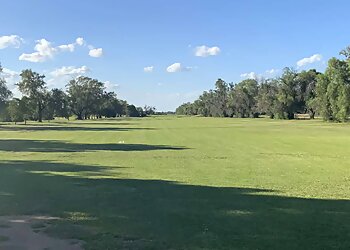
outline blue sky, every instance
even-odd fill
[[[119,97],[139,106],[154,105],[159,110],[173,110],[183,102],[195,100],[202,91],[213,88],[216,78],[222,78],[228,82],[237,82],[248,77],[261,76],[268,77],[276,75],[286,66],[293,67],[299,70],[313,68],[323,71],[327,60],[333,56],[338,56],[339,51],[350,44],[350,40],[348,11],[350,7],[350,2],[338,0],[329,1],[301,0],[272,1],[252,0],[238,1],[216,0],[180,0],[174,1],[156,0],[100,1],[36,0],[29,1],[1,0],[0,28],[0,62],[6,70],[4,74],[12,89],[14,82],[18,80],[17,73],[26,68],[30,68],[46,75],[46,79],[50,87],[64,88],[67,81],[73,77],[82,74],[107,82],[108,89],[116,91]]]

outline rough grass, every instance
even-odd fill
[[[64,219],[52,223],[47,232],[58,237],[82,239],[86,242],[85,249],[350,249],[350,125],[325,123],[320,121],[277,121],[265,119],[225,119],[165,116],[140,119],[35,123],[25,126],[4,125],[0,127],[0,215],[24,215],[28,214],[57,216]]]

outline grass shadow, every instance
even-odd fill
[[[136,144],[114,143],[116,144],[83,144],[71,143],[66,141],[52,140],[32,140],[10,139],[0,139],[0,151],[21,152],[74,152],[97,151],[143,151],[166,150],[183,150],[187,148],[182,147],[163,145]]]
[[[95,234],[80,236],[87,241],[86,249],[260,249],[350,249],[350,200],[330,200],[284,197],[274,194],[273,190],[253,189],[247,188],[195,186],[160,180],[123,179],[117,175],[109,179],[92,179],[84,178],[84,172],[89,171],[105,173],[106,167],[85,166],[47,162],[24,161],[0,162],[0,193],[13,194],[0,196],[0,214],[45,214],[66,218],[67,223],[57,225],[58,235],[60,230],[66,232],[77,225],[88,225],[97,229]],[[41,174],[40,171],[73,172],[77,177]]]
[[[18,125],[14,126],[8,125],[4,125],[0,126],[0,131],[19,131],[17,132],[24,131],[80,131],[95,132],[102,131],[100,132],[107,131],[124,131],[145,130],[155,130],[155,128],[151,128],[131,127],[101,127],[79,126],[67,126],[63,126],[44,124],[46,125]]]

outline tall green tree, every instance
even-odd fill
[[[236,85],[231,89],[232,93],[232,99],[230,99],[234,102],[230,104],[230,107],[232,107],[236,115],[243,118],[246,117],[256,117],[257,113],[257,109],[256,107],[257,103],[257,99],[256,99],[258,92],[258,84],[257,80],[253,79],[246,79],[248,80],[244,80]]]
[[[52,114],[53,117],[63,117],[67,119],[69,119],[70,112],[69,111],[68,97],[66,93],[62,90],[61,89],[53,88],[49,93],[47,104],[48,108]]]
[[[20,100],[15,98],[16,99],[13,99],[9,102],[7,110],[10,117],[11,121],[15,123],[23,121],[23,114],[20,108]]]
[[[39,122],[42,122],[43,111],[45,107],[45,103],[47,91],[46,84],[44,80],[45,76],[39,74],[35,72],[30,69],[25,69],[27,70],[23,70],[21,74],[20,73],[21,80],[17,85],[19,89],[19,90],[23,95],[27,96],[31,99],[36,103],[36,109],[37,117],[36,117]]]
[[[212,90],[208,91],[204,91],[202,95],[199,98],[199,102],[197,102],[197,108],[198,114],[208,117],[208,116],[211,117],[216,115],[215,98],[216,95],[215,94]],[[196,110],[191,108],[191,112],[196,112],[194,111]],[[190,108],[187,109],[190,110]]]
[[[100,114],[100,116],[109,117],[114,117],[118,116],[125,115],[125,112],[123,110],[123,106],[120,100],[117,99],[117,97],[116,93],[112,92],[104,92],[103,97],[101,109]]]
[[[4,102],[8,100],[12,95],[12,93],[8,88],[6,84],[5,78],[1,77],[2,71],[3,73],[3,69],[0,63],[0,102]]]
[[[350,108],[350,73],[349,64],[345,61],[340,60],[335,58],[329,60],[327,68],[325,74],[327,81],[327,98],[329,102],[329,106],[331,113],[331,118],[337,121],[345,121],[348,119]]]
[[[145,105],[143,109],[143,110],[146,116],[147,115],[154,115],[156,111],[156,108],[153,106],[151,106]]]
[[[73,114],[75,114],[79,120],[88,118],[93,115],[99,115],[100,109],[102,103],[104,91],[105,88],[103,83],[95,79],[87,77],[82,76],[77,78],[70,81],[67,86],[67,90],[70,108]]]
[[[213,116],[224,117],[228,116],[227,115],[227,109],[228,89],[228,84],[223,80],[219,78],[216,82],[215,85],[214,96],[216,97],[211,101],[213,101],[212,105],[214,106],[212,108],[213,112]]]
[[[316,90],[317,78],[321,73],[317,72],[316,70],[312,69],[313,70],[299,72],[297,76],[297,84],[298,82],[297,91],[297,110],[295,111],[302,113],[309,113],[311,118],[313,119],[317,110],[317,105],[315,105],[316,95]]]
[[[0,63],[0,116],[1,120],[8,120],[8,116],[6,110],[7,112],[7,107],[8,103],[7,103],[9,99],[12,95],[12,93],[8,88],[5,80],[1,75],[3,71],[3,70]]]
[[[262,82],[259,87],[257,98],[257,109],[259,113],[265,114],[269,116],[270,118],[274,118],[277,113],[278,115],[279,104],[277,98],[278,93],[279,89],[279,84],[277,79],[267,79]]]
[[[127,116],[132,117],[139,117],[140,115],[138,111],[134,105],[127,105]]]
[[[296,113],[299,109],[299,103],[297,98],[298,96],[298,88],[297,75],[298,75],[296,71],[290,68],[285,68],[282,75],[279,79],[280,84],[279,88],[278,99],[279,105],[279,109],[277,114],[279,118],[289,119],[293,119],[294,117],[294,113]]]

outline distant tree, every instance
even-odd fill
[[[297,77],[298,75],[296,71],[290,68],[285,68],[282,75],[279,79],[280,85],[279,84],[279,89],[278,98],[279,106],[277,114],[279,118],[289,119],[293,119],[294,118],[294,114],[300,109],[297,97],[298,97],[298,86]]]
[[[6,110],[8,103],[7,103],[9,99],[12,95],[12,93],[7,87],[5,79],[3,77],[0,77],[0,117],[3,120],[7,120],[7,114]],[[0,63],[0,76],[1,76],[2,70],[3,70]]]
[[[7,110],[10,117],[11,121],[15,123],[24,121],[24,113],[22,109],[21,100],[16,98],[15,98],[10,101],[9,102]]]
[[[63,90],[55,88],[49,92],[47,104],[48,108],[52,114],[53,117],[65,117],[63,118],[69,119],[70,114],[69,109],[68,96]]]
[[[322,74],[318,75],[317,80],[315,91],[316,93],[316,97],[310,101],[308,105],[313,107],[324,120],[328,121],[332,119],[332,116],[330,108],[330,103],[327,94],[327,90],[329,82],[329,80],[326,75]]]
[[[128,105],[126,101],[124,100],[118,100],[115,105],[117,116],[126,116],[127,114],[127,107]]]
[[[46,90],[46,84],[44,80],[45,76],[32,71],[32,70],[28,69],[27,70],[23,70],[21,74],[20,73],[21,79],[21,80],[17,85],[19,89],[19,90],[23,95],[27,96],[36,103],[36,107],[37,119],[40,122],[42,122],[43,111],[45,107],[45,104],[44,106],[47,91]]]
[[[320,73],[313,69],[314,70],[304,71],[298,73],[297,80],[299,87],[298,85],[297,92],[297,96],[299,108],[298,112],[303,113],[309,113],[311,118],[314,119],[316,111],[317,111],[316,98],[316,91],[317,77],[322,73]]]
[[[326,93],[327,99],[328,101],[330,114],[329,118],[338,121],[345,121],[348,119],[350,108],[350,73],[349,64],[346,62],[335,58],[331,58],[328,63],[328,66],[325,73],[325,77],[320,79],[320,85],[324,87],[327,86]],[[324,96],[321,100],[325,101]],[[321,91],[318,92],[321,94]]]
[[[138,116],[143,117],[147,116],[146,115],[146,114],[143,108],[141,107],[136,107],[137,113],[138,111]]]
[[[75,114],[79,120],[86,119],[92,115],[99,115],[100,109],[102,103],[104,91],[104,83],[98,81],[98,80],[87,77],[82,76],[77,78],[70,81],[67,86],[67,90],[70,108],[73,114]]]
[[[277,79],[268,79],[263,81],[259,87],[259,89],[257,97],[257,109],[260,113],[268,115],[270,118],[274,118],[276,114],[277,112],[278,114],[278,102],[277,97],[279,89],[279,84]]]
[[[2,77],[0,77],[0,102],[4,102],[8,100],[12,95],[12,93],[8,88],[6,84],[6,82],[4,78]],[[2,66],[1,68],[1,63],[0,65],[0,76],[3,71]]]
[[[191,112],[192,113],[199,114],[203,116],[208,117],[213,116],[214,112],[214,101],[215,95],[214,97],[214,92],[210,90],[211,91],[204,91],[202,95],[199,98],[197,103],[196,104],[196,109],[194,110],[188,106],[190,105],[188,103],[187,105],[187,110]]]
[[[201,114],[200,112],[199,114],[196,106],[197,102],[192,103],[188,102],[181,105],[177,108],[175,113],[178,115],[194,115]]]
[[[20,109],[23,115],[23,117],[24,121],[31,120],[36,120],[37,114],[36,107],[37,109],[37,104],[34,99],[33,101],[30,97],[24,96],[20,99]]]
[[[124,107],[123,106],[122,101],[117,99],[117,95],[113,92],[104,92],[102,99],[101,114],[101,116],[108,117],[114,117],[118,116],[125,115]]]
[[[231,96],[230,100],[234,103],[230,103],[229,106],[233,108],[235,114],[240,117],[244,118],[245,117],[256,117],[257,115],[257,107],[256,109],[257,102],[256,97],[258,94],[258,84],[257,80],[253,79],[246,79],[248,80],[244,80],[236,85],[231,89]]]
[[[227,112],[228,92],[228,84],[223,80],[219,78],[216,82],[215,84],[215,88],[214,93],[215,96],[212,101],[213,101],[212,106],[213,104],[212,111],[215,111],[211,114],[214,116],[225,117],[227,116]]]
[[[140,115],[135,106],[133,105],[127,105],[127,116],[132,117],[139,117]]]
[[[143,111],[145,114],[146,115],[154,115],[156,111],[156,108],[151,106],[145,105],[143,109]]]

